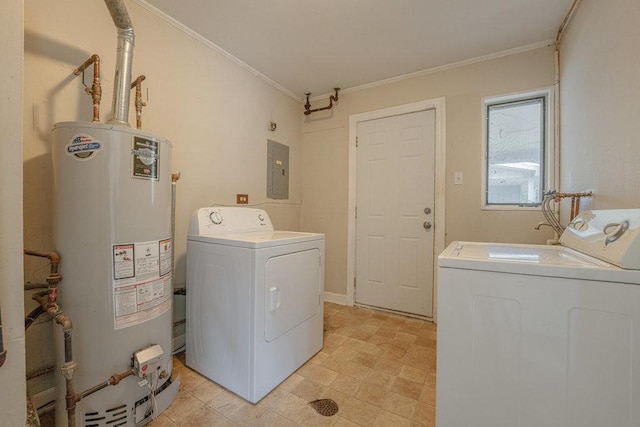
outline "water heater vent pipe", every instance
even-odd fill
[[[117,28],[118,36],[117,53],[111,119],[107,122],[129,126],[128,118],[131,80],[134,42],[135,36],[131,21],[123,0],[105,0],[105,3]]]

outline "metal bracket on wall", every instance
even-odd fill
[[[311,109],[311,105],[309,100],[310,92],[305,93],[306,97],[305,112],[303,114],[308,115],[314,112],[331,109],[333,107],[333,103],[338,101],[338,95],[340,88],[338,87],[339,88],[334,88],[335,94],[330,96],[330,101],[329,105],[324,107],[313,109]]]

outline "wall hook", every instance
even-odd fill
[[[321,108],[311,109],[311,105],[309,100],[310,92],[305,93],[306,97],[305,112],[303,114],[308,115],[314,112],[331,109],[333,107],[333,103],[338,101],[338,95],[340,88],[339,87],[335,88],[334,87],[335,95],[330,95],[330,101],[329,105]]]

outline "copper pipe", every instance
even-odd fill
[[[31,250],[24,250],[24,254],[26,255],[39,257],[48,258],[51,262],[51,263],[56,265],[57,266],[60,262],[60,255],[55,252],[43,252]]]
[[[142,108],[147,105],[142,99],[141,85],[142,81],[144,81],[146,77],[144,75],[140,75],[131,85],[131,89],[136,88],[135,97],[136,121],[136,125],[137,129],[141,129],[142,125],[141,116]]]
[[[309,97],[310,93],[305,93],[306,97],[305,112],[303,114],[308,115],[314,112],[331,109],[333,107],[333,103],[338,101],[338,93],[340,89],[341,88],[334,88],[335,94],[330,96],[330,101],[329,105],[321,108],[311,109],[311,105],[309,99]]]
[[[575,209],[576,197],[572,195],[571,200],[570,219],[571,220],[573,220],[575,218],[576,212],[575,214]]]
[[[67,402],[71,402],[74,407],[81,400],[86,397],[111,385],[115,386],[123,379],[134,374],[134,369],[129,369],[121,373],[117,373],[112,375],[109,379],[80,393],[75,393]]]
[[[101,98],[100,71],[100,59],[98,55],[94,54],[80,66],[74,70],[74,74],[78,75],[91,65],[94,64],[94,74],[92,86],[90,88],[85,85],[85,92],[92,97],[93,105],[93,122],[99,122],[99,110]],[[84,85],[84,78],[83,83]]]
[[[55,302],[57,298],[57,286],[62,278],[58,272],[58,268],[60,261],[60,257],[58,253],[54,252],[42,252],[30,250],[23,250],[26,255],[41,257],[49,259],[51,264],[50,267],[50,272],[46,279],[48,284],[49,294],[50,301]],[[25,285],[25,289],[27,289],[27,285]]]
[[[580,211],[580,199],[579,196],[576,200],[575,211],[576,216],[579,215]]]

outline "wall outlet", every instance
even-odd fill
[[[463,172],[459,171],[454,173],[454,185],[462,185],[463,183]]]
[[[237,194],[237,204],[248,204],[248,195],[246,194]]]

